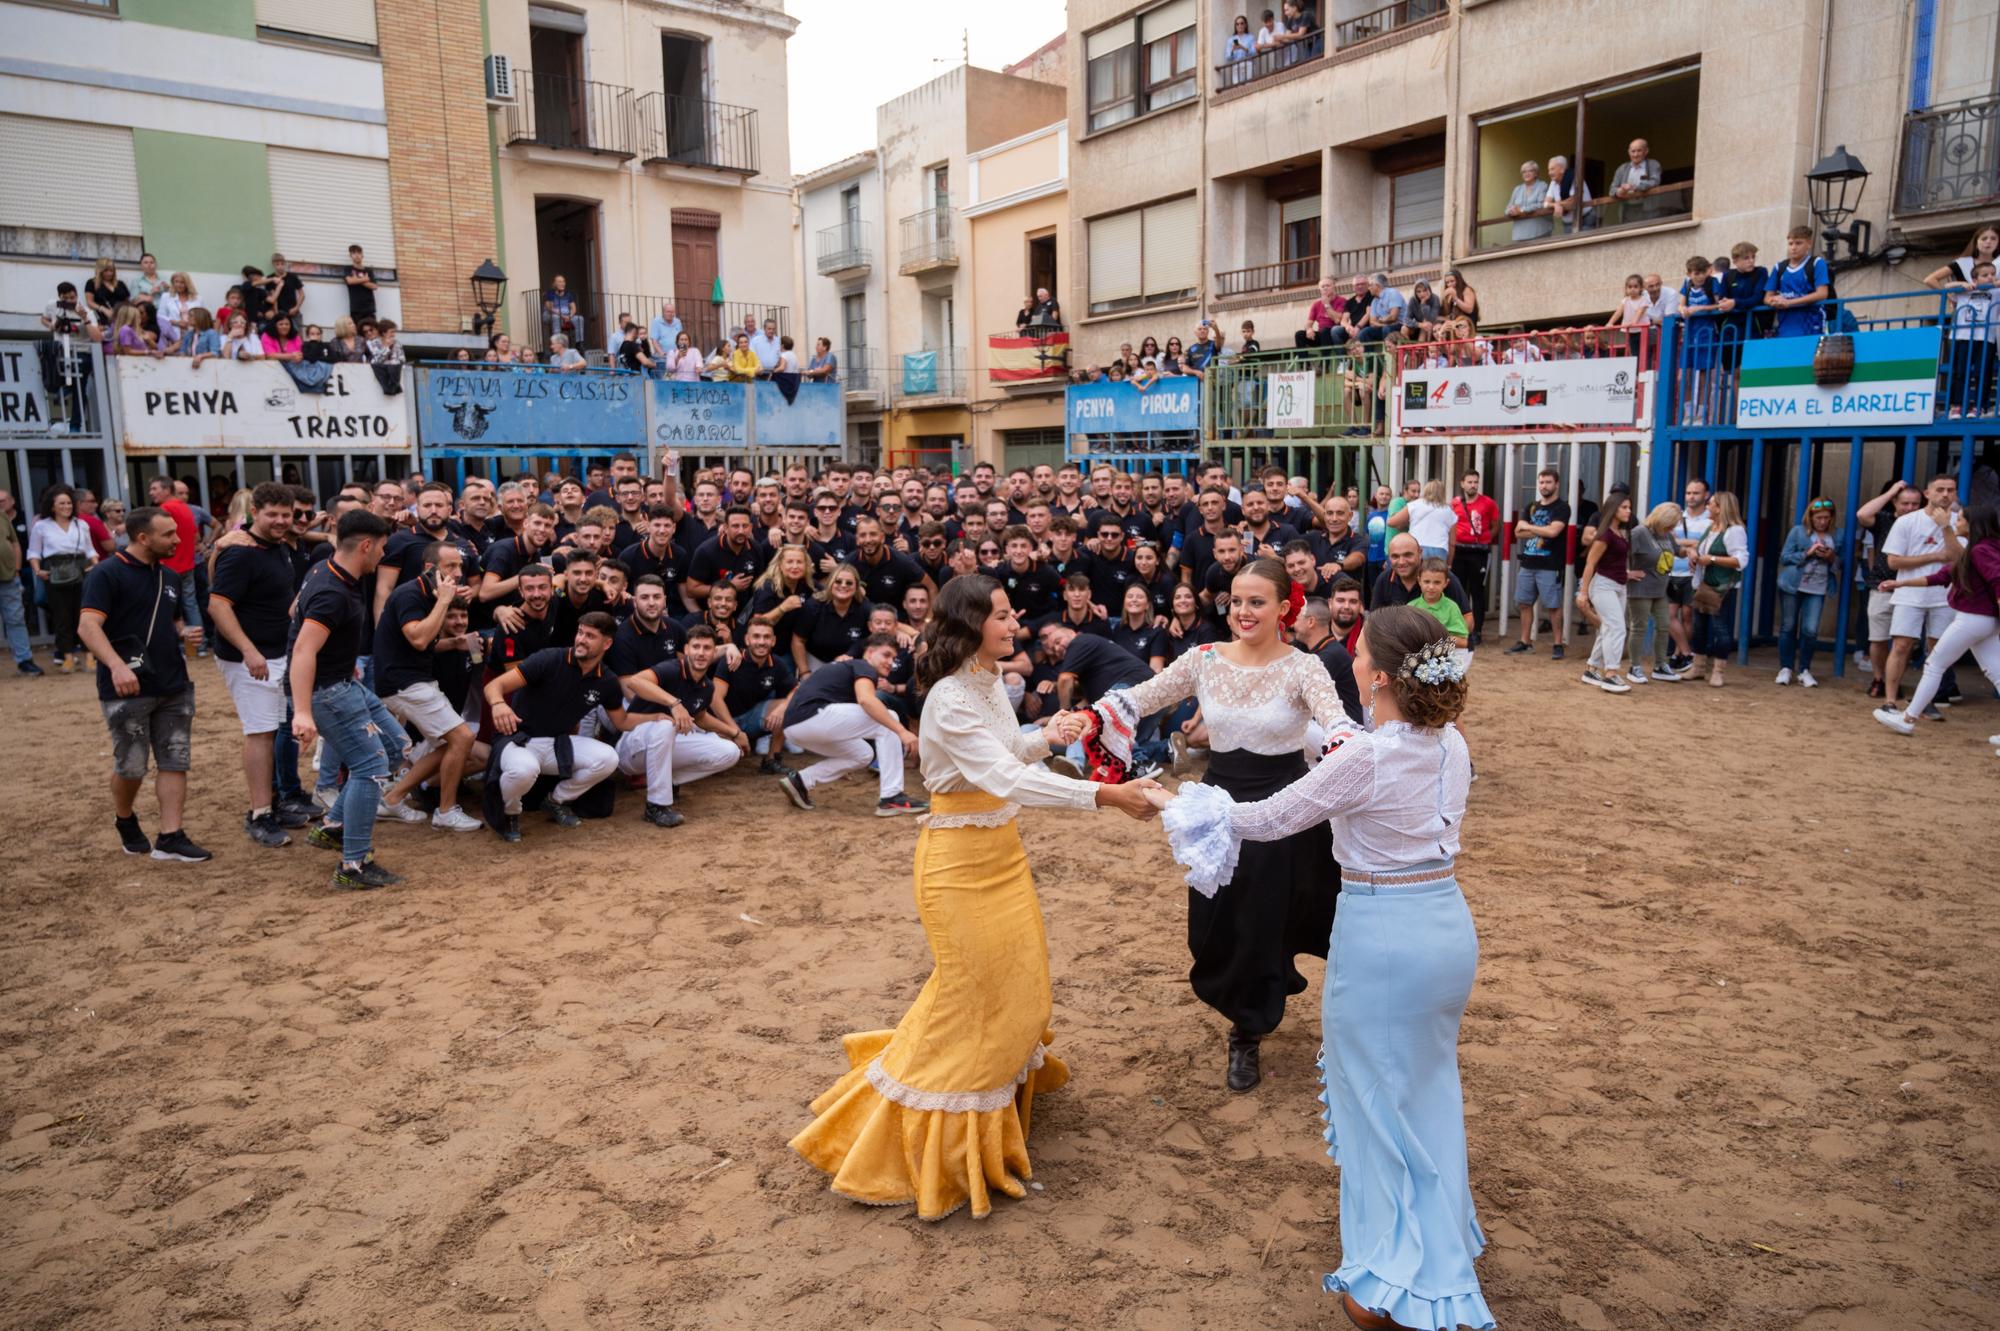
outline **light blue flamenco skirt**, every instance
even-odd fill
[[[1492,1329],[1496,1323],[1479,1290],[1473,1264],[1485,1245],[1470,1191],[1456,1039],[1476,970],[1478,943],[1470,911],[1454,879],[1409,887],[1344,884],[1333,928],[1323,999],[1324,1047],[1320,1061],[1329,1151],[1340,1171],[1339,1204],[1341,1263],[1322,1283],[1328,1293],[1348,1292],[1360,1304],[1405,1327],[1452,1331],[1461,1326]]]

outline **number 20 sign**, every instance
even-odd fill
[[[1267,412],[1266,427],[1272,429],[1307,429],[1313,427],[1315,370],[1271,372],[1267,377]]]

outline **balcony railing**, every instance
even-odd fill
[[[938,207],[906,217],[901,220],[900,273],[909,274],[936,268],[954,266],[957,262],[954,231],[957,211],[948,207]]]
[[[760,170],[757,111],[753,109],[693,97],[649,94],[639,100],[637,120],[643,131],[645,161],[736,173],[746,177],[757,175]]]
[[[970,360],[964,348],[947,348],[905,353],[898,359],[891,391],[896,400],[927,398],[961,398],[965,396]]]
[[[864,221],[845,222],[821,229],[817,234],[817,271],[823,275],[844,272],[858,273],[867,271],[871,265],[872,238],[870,225]]]
[[[865,395],[879,398],[884,388],[884,373],[878,361],[879,354],[875,349],[866,347],[849,347],[840,354],[838,382],[845,393],[851,395]]]
[[[1327,275],[1339,281],[1356,276],[1366,276],[1383,271],[1393,278],[1437,280],[1442,259],[1442,234],[1433,234],[1334,252],[1329,257]]]
[[[574,348],[587,353],[604,351],[608,345],[611,321],[626,313],[644,330],[659,315],[669,296],[570,289],[568,293],[574,303],[569,331]],[[705,353],[712,351],[724,334],[743,328],[747,318],[759,331],[765,318],[776,319],[780,334],[792,333],[788,306],[750,302],[726,302],[718,304],[704,300],[697,302],[676,301],[676,315],[696,346]],[[519,294],[521,318],[509,331],[516,342],[545,351],[550,334],[561,330],[543,307],[549,291],[532,287]],[[809,359],[809,349],[802,350],[801,361]]]
[[[1547,208],[1517,218],[1505,216],[1479,218],[1475,223],[1475,249],[1481,251],[1571,237],[1586,233],[1613,231],[1691,215],[1694,179],[1660,185],[1627,199],[1595,198],[1581,204],[1578,221],[1553,218]],[[1522,226],[1528,234],[1514,235],[1516,226]]]
[[[1211,367],[1207,372],[1204,399],[1205,434],[1214,440],[1363,438],[1385,433],[1387,396],[1391,389],[1390,359],[1379,346],[1348,352],[1329,350],[1276,350],[1238,358]],[[1311,427],[1270,429],[1270,374],[1313,370]]]
[[[1421,22],[1443,15],[1448,9],[1448,0],[1399,0],[1394,3],[1337,24],[1335,28],[1335,49],[1345,51]]]
[[[1324,29],[1312,29],[1299,39],[1261,51],[1252,56],[1232,60],[1216,67],[1218,92],[1252,83],[1274,74],[1320,58],[1326,52]]]
[[[1322,265],[1319,256],[1315,254],[1289,260],[1216,273],[1216,297],[1222,299],[1262,292],[1314,285],[1319,279]]]
[[[1900,215],[1978,207],[2000,198],[2000,97],[1986,97],[1905,115],[1894,210]]]
[[[639,139],[633,93],[629,88],[524,69],[518,73],[521,85],[519,99],[506,107],[506,141],[629,158],[636,154]]]

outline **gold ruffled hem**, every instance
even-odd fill
[[[857,1202],[879,1206],[916,1204],[919,1219],[939,1221],[968,1203],[975,1219],[990,1214],[992,1192],[1020,1199],[1032,1174],[1026,1146],[1034,1095],[1062,1087],[1070,1074],[1061,1060],[1045,1053],[1028,1063],[1010,1101],[993,1110],[912,1109],[886,1096],[869,1077],[870,1067],[896,1033],[888,1030],[850,1034],[842,1041],[851,1069],[810,1105],[816,1119],[789,1143],[806,1160],[832,1177],[832,1190]],[[1053,1031],[1043,1032],[1043,1047],[1053,1040]]]

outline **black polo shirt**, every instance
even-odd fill
[[[726,548],[719,536],[711,536],[697,547],[689,561],[687,576],[690,580],[712,585],[728,581],[731,577],[740,575],[753,578],[762,570],[764,559],[754,538],[740,552]]]
[[[377,695],[387,697],[412,685],[437,679],[433,654],[428,650],[418,650],[409,641],[403,626],[428,619],[436,602],[422,582],[409,582],[396,587],[387,599],[374,635],[373,656]]]
[[[372,646],[372,619],[361,583],[331,558],[310,573],[304,587],[300,590],[289,639],[294,644],[304,623],[311,620],[327,629],[327,636],[316,655],[315,690],[353,679],[358,657],[368,654]]]
[[[632,543],[621,550],[617,558],[629,568],[631,586],[643,575],[650,574],[659,577],[667,590],[669,610],[674,611],[680,608],[678,589],[684,581],[687,573],[686,554],[670,540],[665,554],[657,557],[650,553],[644,540]]]
[[[463,560],[462,581],[471,582],[481,571],[480,550],[476,544],[448,527],[444,535],[435,538],[420,528],[414,531],[399,531],[391,535],[385,549],[383,563],[398,569],[397,583],[399,587],[416,579],[424,570],[424,552],[434,540],[448,541],[459,549]]]
[[[810,600],[803,609],[796,633],[804,639],[808,655],[823,662],[832,662],[841,655],[858,655],[868,634],[867,622],[872,606],[859,597],[851,602],[845,615],[838,612],[831,601]]]
[[[489,634],[488,669],[497,675],[533,654],[551,647],[558,617],[552,604],[544,618],[536,619],[523,615],[524,621],[520,630],[511,632],[496,626]]]
[[[864,595],[873,603],[897,608],[899,619],[903,595],[909,586],[921,584],[925,574],[914,559],[885,547],[879,560],[872,564],[866,562],[857,554],[852,562],[861,575]]]
[[[1048,613],[1060,604],[1056,585],[1048,574],[1038,566],[1032,565],[1025,571],[1018,572],[1007,562],[981,570],[999,582],[1017,613],[1026,618],[1037,617]]]
[[[1079,701],[1095,702],[1113,689],[1132,686],[1152,677],[1150,665],[1107,637],[1079,634],[1069,645],[1057,667],[1060,673],[1074,674],[1078,677]]]
[[[452,536],[469,544],[478,554],[483,555],[497,538],[488,530],[483,527],[476,527],[458,518],[452,518],[448,524],[448,530]]]
[[[796,593],[802,597],[800,606],[780,616],[773,626],[777,638],[775,651],[788,655],[793,637],[798,631],[813,601],[812,593],[808,590]],[[775,611],[790,595],[777,583],[756,586],[750,596],[747,612],[749,616],[764,615]]]
[[[659,629],[649,632],[643,629],[635,618],[627,618],[619,627],[605,658],[607,669],[621,677],[634,674],[664,661],[676,658],[686,639],[685,630],[670,615],[663,618]]]
[[[832,663],[814,671],[798,688],[786,710],[785,723],[788,728],[802,724],[815,717],[831,705],[856,702],[855,681],[862,678],[877,683],[880,677],[874,667],[858,656],[847,661]]]
[[[145,563],[120,550],[91,568],[83,584],[81,612],[99,614],[108,644],[124,660],[144,654],[146,668],[139,672],[139,696],[162,697],[177,695],[191,687],[175,621],[184,617],[179,601],[179,579],[156,564]],[[100,663],[96,669],[99,699],[110,702],[118,698],[109,669]]]
[[[550,644],[567,647],[573,644],[580,619],[585,614],[610,610],[610,602],[600,588],[592,586],[581,604],[574,601],[565,589],[555,597],[553,615],[555,623]]]
[[[602,661],[588,674],[578,667],[570,650],[553,646],[533,653],[516,666],[526,682],[510,702],[520,721],[519,732],[535,739],[574,735],[581,721],[599,706],[622,710],[624,703],[618,679],[606,670]]]
[[[1139,541],[1158,541],[1160,533],[1159,526],[1144,507],[1136,506],[1128,513],[1121,514],[1108,507],[1091,507],[1084,516],[1088,527],[1087,536],[1095,537],[1100,526],[1107,521],[1116,521],[1124,528],[1128,543]]]
[[[553,553],[553,549],[540,549],[530,552],[522,550],[519,538],[509,536],[495,541],[488,548],[483,558],[484,572],[500,581],[516,577],[522,569],[536,563],[546,564]],[[518,589],[499,603],[519,603]]]
[[[736,668],[721,675],[727,687],[726,703],[732,714],[738,715],[768,699],[786,696],[796,685],[796,673],[791,661],[775,654],[761,665],[746,654]]]
[[[1299,650],[1310,651],[1328,671],[1347,715],[1357,725],[1363,723],[1363,711],[1353,670],[1353,659],[1338,634],[1329,634],[1328,638],[1315,650],[1300,646]]]
[[[1122,613],[1125,590],[1138,578],[1129,559],[1110,559],[1100,555],[1090,555],[1083,569],[1091,581],[1093,601],[1104,607],[1108,615],[1115,618]]]
[[[1154,655],[1165,657],[1167,653],[1166,643],[1168,636],[1166,628],[1156,628],[1149,620],[1143,627],[1135,629],[1122,619],[1112,626],[1109,636],[1113,643],[1123,648],[1139,660],[1149,662]]]
[[[1396,577],[1394,567],[1385,567],[1375,584],[1370,604],[1372,608],[1410,604],[1421,599],[1421,579],[1408,588]],[[1448,574],[1446,597],[1455,603],[1468,619],[1473,614],[1469,598],[1456,574]]]
[[[211,598],[227,601],[257,652],[272,660],[283,655],[288,640],[290,608],[296,588],[292,551],[285,542],[265,542],[251,534],[253,545],[227,548],[219,553],[210,590]],[[242,653],[227,638],[218,634],[216,654],[221,661],[242,662]]]
[[[1171,613],[1172,592],[1179,582],[1170,574],[1163,571],[1156,575],[1151,582],[1140,582],[1146,589],[1156,616],[1165,616]],[[1135,571],[1134,581],[1139,582]],[[1107,612],[1112,608],[1107,605]]]
[[[708,714],[714,697],[714,684],[719,677],[713,667],[698,679],[693,677],[684,658],[661,661],[638,673],[650,674],[663,690],[682,704],[692,717]],[[660,713],[666,710],[646,698],[634,697],[628,704],[627,711],[642,714]]]

